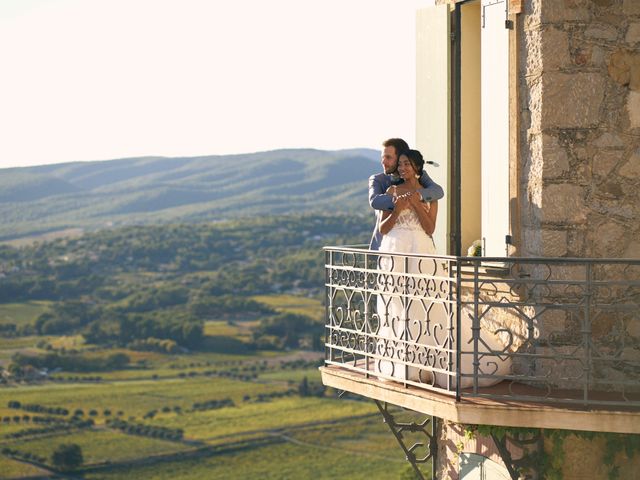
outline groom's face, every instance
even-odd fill
[[[398,159],[394,146],[388,146],[383,148],[381,155],[381,163],[385,174],[391,174],[396,172],[397,168]]]

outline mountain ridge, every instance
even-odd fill
[[[160,157],[150,156],[0,169],[0,241],[74,228],[93,230],[120,225],[212,221],[243,217],[296,213],[367,212],[367,178],[378,171],[379,152],[371,149],[356,148],[343,150],[285,149],[240,154],[185,157]]]

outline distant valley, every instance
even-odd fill
[[[176,158],[158,157],[129,158],[106,161],[78,162],[0,170],[0,241],[63,231],[95,230],[107,227],[146,224],[216,221],[234,218],[295,213],[368,213],[366,197],[367,177],[378,170],[379,151],[368,149],[354,149],[331,151],[308,149],[284,149],[265,152],[233,155]]]

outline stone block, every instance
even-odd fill
[[[603,40],[608,41],[615,41],[618,37],[618,29],[611,25],[594,23],[587,28],[584,33],[585,37],[589,39]]]
[[[636,150],[630,157],[623,165],[620,169],[619,174],[624,177],[633,180],[637,180],[640,176],[640,150]]]
[[[566,328],[566,312],[561,309],[548,309],[542,313],[540,317],[540,338],[547,340],[555,335],[564,333]]]
[[[599,119],[600,108],[604,98],[605,86],[605,80],[603,76],[597,73],[576,73],[572,74],[551,72],[542,75],[542,112],[541,125],[543,129],[552,128],[588,128],[597,126]]]
[[[580,257],[584,256],[585,235],[584,231],[575,229],[570,231],[568,235],[568,256],[573,257]]]
[[[536,28],[529,31],[526,31],[524,35],[522,48],[523,58],[525,59],[527,66],[527,73],[531,74],[542,69],[542,54],[541,56],[542,43],[544,28]]]
[[[572,147],[572,151],[575,159],[582,163],[590,163],[591,159],[594,157],[597,152],[597,150],[594,146],[590,144],[586,144],[585,146],[574,145]]]
[[[593,174],[601,178],[605,178],[609,176],[614,168],[621,159],[621,152],[610,152],[602,151],[594,156],[592,170]]]
[[[640,15],[640,2],[637,0],[623,0],[623,13],[627,15]]]
[[[631,44],[635,44],[640,42],[640,22],[633,22],[635,23],[630,23],[625,37],[625,42]]]
[[[596,192],[598,196],[607,199],[619,200],[623,196],[624,192],[622,187],[619,183],[614,180],[607,180],[599,185],[598,186]]]
[[[540,229],[535,227],[531,228],[523,228],[521,232],[521,247],[522,253],[519,255],[524,257],[531,256],[536,257],[543,256],[542,247],[541,233]]]
[[[640,259],[640,241],[634,240],[629,243],[624,251],[623,258],[627,258]],[[640,329],[640,325],[638,325],[639,330]]]
[[[603,24],[614,26],[614,28],[618,28],[626,23],[626,17],[622,13],[620,8],[611,8],[606,11],[611,13],[601,14],[600,13],[594,16],[594,19]],[[622,34],[622,32],[619,33]]]
[[[557,178],[568,172],[570,168],[567,151],[559,145],[556,137],[544,134],[542,137],[543,145],[542,149],[543,163],[543,178]]]
[[[541,114],[542,110],[543,94],[543,83],[541,80],[534,83],[529,86],[528,105],[528,109],[530,113],[530,122],[529,134],[536,134],[542,132],[542,118]]]
[[[624,349],[621,356],[621,360],[638,364],[640,364],[640,351],[634,348],[629,347]]]
[[[591,60],[593,65],[596,66],[604,67],[605,65],[606,54],[604,49],[600,46],[594,45],[592,48],[592,55]]]
[[[626,109],[629,117],[630,128],[640,128],[640,91],[630,91],[627,98]]]
[[[563,264],[554,266],[550,272],[545,269],[541,269],[542,278],[563,282],[554,286],[548,285],[545,291],[551,292],[553,294],[557,294],[558,298],[566,300],[568,293],[566,287],[566,283],[570,283],[581,282],[585,280],[587,276],[587,270],[584,265],[576,264]]]
[[[611,221],[607,221],[591,232],[590,237],[592,247],[597,257],[608,258],[617,258],[622,257],[622,253],[625,243],[625,238],[627,234],[627,229],[622,225],[616,222]]]
[[[627,324],[626,328],[626,332],[632,337],[636,339],[640,339],[640,321],[632,321]]]
[[[634,91],[640,91],[640,52],[634,52],[631,57],[630,66],[630,75],[629,88]]]
[[[569,184],[553,184],[544,187],[542,194],[541,219],[545,222],[565,224],[584,223],[587,218],[587,212],[585,206],[584,193],[583,188],[577,185]]]
[[[561,23],[567,21],[588,21],[591,17],[591,13],[589,7],[590,0],[546,0],[541,2],[540,13],[541,22],[546,23]]]
[[[593,53],[593,47],[590,45],[582,45],[576,49],[572,53],[572,60],[575,65],[582,66],[588,65],[592,61]]]
[[[542,143],[542,134],[530,133],[528,136],[530,142],[526,142],[529,149],[529,154],[523,169],[524,174],[523,178],[524,182],[522,186],[527,195],[524,200],[527,208],[534,208],[539,207],[541,200],[540,196],[541,192],[543,166]],[[530,215],[531,219],[535,217]]]
[[[567,253],[567,231],[547,230],[542,230],[543,257],[564,257]]]
[[[542,46],[541,50],[542,56],[542,63],[544,71],[555,70],[563,67],[567,67],[570,63],[568,34],[565,31],[550,27],[541,32],[541,36]]]
[[[596,190],[593,202],[590,206],[599,213],[607,216],[608,217],[617,217],[621,219],[631,219],[635,217],[637,218],[637,208],[635,204],[635,199],[631,202],[616,197],[610,196],[604,191]],[[628,194],[630,193],[626,187],[622,187],[623,194]]]
[[[613,53],[609,59],[608,68],[608,72],[610,77],[619,84],[624,86],[628,85],[631,90],[636,91],[640,91],[640,52],[623,49],[619,49]]]
[[[625,146],[624,142],[619,135],[611,132],[605,132],[594,140],[593,144],[599,148],[622,148]]]

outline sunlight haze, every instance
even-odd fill
[[[0,81],[0,167],[6,167],[151,155],[184,156],[237,153],[296,147],[330,149],[361,147],[378,148],[384,137],[402,136],[413,143],[415,126],[415,55],[414,36],[415,10],[433,1],[361,0],[268,0],[3,0],[0,4],[0,61],[4,69]]]

